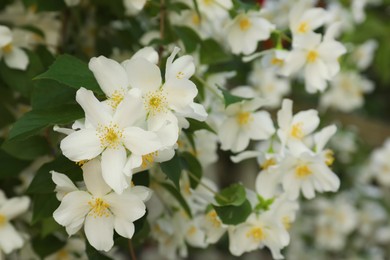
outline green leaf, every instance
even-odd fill
[[[215,40],[211,39],[207,39],[201,43],[200,54],[200,60],[202,64],[214,64],[224,62],[230,59],[232,57],[231,56],[224,52],[224,48],[221,47]]]
[[[134,247],[136,247],[141,246],[148,237],[151,231],[150,224],[149,225],[148,221],[144,221],[143,225],[142,225],[141,229],[138,230],[131,239]]]
[[[185,211],[190,218],[192,218],[192,215],[191,210],[186,201],[180,192],[173,186],[167,183],[158,183],[167,190],[179,203]]]
[[[39,236],[34,237],[31,241],[33,249],[41,258],[43,258],[58,251],[65,246],[65,241],[62,241],[55,236],[51,235],[44,238],[40,238]]]
[[[223,206],[230,205],[235,206],[239,206],[243,204],[245,202],[246,198],[246,193],[245,188],[242,184],[236,183],[235,183],[224,189],[214,196],[219,205]]]
[[[225,108],[232,104],[240,102],[246,100],[251,100],[250,98],[246,98],[234,95],[233,95],[227,90],[220,88],[219,88],[222,92],[224,98],[225,104]]]
[[[40,156],[50,153],[50,147],[47,141],[44,137],[38,136],[33,136],[24,140],[14,140],[3,142],[2,149],[11,155],[17,158],[24,160],[31,160],[35,159]]]
[[[50,66],[49,70],[38,76],[34,79],[49,79],[54,80],[60,83],[73,88],[78,89],[82,87],[91,90],[97,94],[103,94],[92,72],[88,69],[88,65],[82,61],[68,54],[65,54],[58,57],[54,63]]]
[[[3,127],[8,125],[14,122],[15,119],[12,113],[11,113],[7,107],[5,107],[1,102],[0,104],[0,128],[4,128]]]
[[[43,109],[48,108],[57,107],[64,104],[68,104],[75,103],[76,90],[68,87],[53,80],[38,80],[31,97],[31,102],[33,109]]]
[[[184,26],[174,26],[173,29],[177,35],[179,39],[183,42],[185,49],[187,53],[191,53],[195,51],[198,45],[201,41],[200,37],[198,35],[195,31],[188,27]]]
[[[88,259],[93,260],[111,260],[113,259],[103,254],[98,251],[88,243],[87,239],[86,241],[86,253],[88,257]]]
[[[181,159],[182,157],[184,168],[186,169],[191,173],[189,174],[190,180],[190,185],[192,189],[195,189],[198,185],[202,177],[203,173],[202,167],[200,163],[196,157],[190,153],[188,152],[184,152],[180,153],[180,155]]]
[[[54,211],[59,207],[60,203],[57,199],[55,193],[53,192],[49,194],[35,194],[32,199],[33,203],[33,211],[32,224],[35,224],[40,221],[44,219],[52,216]]]
[[[27,113],[20,118],[13,126],[9,134],[9,140],[23,140],[30,136],[37,134],[41,130],[51,125],[60,124],[67,124],[72,122],[83,117],[84,115],[83,111],[80,106],[76,105],[63,105],[56,107],[49,110],[43,109],[39,109],[33,110]]]
[[[49,235],[57,231],[62,229],[63,227],[56,222],[53,217],[49,217],[42,220],[42,222],[41,237],[44,238]]]
[[[179,183],[181,175],[182,169],[182,167],[180,159],[177,153],[176,152],[174,156],[171,160],[164,162],[160,163],[160,166],[163,172],[174,184],[178,190],[180,190],[180,186]]]
[[[188,129],[185,129],[186,132],[192,132],[192,133],[196,131],[201,130],[203,129],[213,133],[216,134],[215,130],[212,129],[207,123],[203,121],[204,122],[199,121],[189,118],[187,118],[188,121],[190,125]]]
[[[215,210],[217,214],[223,223],[229,225],[236,225],[241,223],[245,221],[251,213],[252,211],[251,205],[248,200],[246,200],[239,206],[221,206],[223,207],[212,205]]]
[[[15,177],[19,175],[23,169],[25,169],[30,163],[30,161],[22,160],[16,158],[10,155],[4,151],[0,149],[0,163],[1,167],[0,172],[0,179],[3,179],[11,177]]]
[[[78,181],[82,180],[82,172],[80,167],[75,163],[69,160],[66,157],[62,156],[51,162],[45,164],[38,170],[26,192],[26,193],[31,194],[46,194],[53,193],[55,188],[55,184],[52,180],[52,176],[49,172],[53,170],[66,175],[74,181]]]
[[[166,8],[170,11],[171,11],[175,12],[179,14],[182,12],[180,11],[191,9],[187,4],[180,2],[176,2],[170,3],[172,2],[168,2],[168,7]]]

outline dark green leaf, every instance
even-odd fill
[[[44,109],[40,110],[40,109],[33,110],[27,113],[20,118],[13,126],[9,134],[9,140],[22,140],[37,133],[44,128],[51,125],[60,124],[67,124],[72,122],[83,117],[84,115],[83,111],[80,106],[76,105],[62,105],[48,110]]]
[[[250,98],[246,98],[234,95],[233,95],[227,90],[220,88],[219,88],[222,92],[224,99],[225,103],[225,107],[227,107],[232,104],[240,102],[246,100],[251,100]]]
[[[53,217],[49,217],[42,220],[42,222],[41,237],[43,238],[49,235],[54,233],[54,232],[59,230],[63,228],[63,227],[58,224],[54,219]]]
[[[16,158],[10,155],[4,151],[0,149],[0,163],[1,167],[0,172],[0,179],[8,178],[11,177],[15,177],[19,175],[23,169],[25,169],[30,163],[30,161],[22,160]]]
[[[183,164],[185,169],[186,169],[191,173],[189,174],[190,180],[190,185],[192,189],[195,189],[198,185],[201,179],[203,174],[202,167],[198,160],[195,156],[188,152],[184,152],[180,153],[180,156],[183,160]]]
[[[197,33],[190,28],[189,27],[181,26],[174,26],[173,29],[177,35],[179,39],[183,42],[185,49],[187,53],[191,53],[195,51],[199,42],[201,42],[201,40]]]
[[[170,11],[171,11],[175,12],[179,14],[182,12],[180,11],[191,9],[187,4],[180,2],[172,2],[174,3],[168,2],[168,8],[166,8]]]
[[[51,79],[56,81],[67,86],[77,89],[83,87],[87,89],[91,90],[97,94],[101,94],[103,93],[98,84],[92,72],[88,69],[88,65],[82,61],[70,55],[65,54],[58,57],[54,63],[50,66],[49,70],[38,76],[34,79]]]
[[[165,175],[173,182],[178,190],[180,189],[179,181],[181,176],[182,168],[181,162],[179,157],[176,152],[174,156],[171,160],[164,162],[161,163],[160,166]]]
[[[44,238],[36,237],[35,237],[31,240],[34,251],[42,258],[43,258],[59,250],[65,246],[65,242],[60,240],[55,236],[51,235]]]
[[[4,128],[3,127],[8,125],[14,122],[14,120],[15,120],[13,115],[9,110],[9,109],[5,107],[1,102],[0,105],[0,128]]]
[[[211,39],[207,39],[201,43],[200,54],[200,60],[202,64],[214,64],[223,62],[228,60],[231,58],[228,54],[224,52],[224,50],[215,40]]]
[[[33,211],[32,224],[34,224],[42,220],[52,216],[54,211],[59,207],[60,203],[57,199],[55,194],[53,191],[52,193],[44,194],[35,194],[33,197]]]
[[[53,80],[40,80],[36,82],[36,84],[32,96],[31,101],[33,109],[43,109],[48,108],[57,107],[64,104],[74,103],[75,101],[76,90],[68,87],[57,82]]]
[[[245,202],[246,198],[246,193],[245,188],[242,184],[236,183],[235,183],[224,189],[217,194],[215,196],[216,201],[220,204],[218,205],[224,206],[228,205],[237,206],[241,205]]]
[[[14,140],[3,142],[2,149],[11,155],[17,158],[24,160],[31,160],[35,159],[40,156],[50,153],[50,147],[47,141],[44,137],[38,136],[33,136],[24,140]]]
[[[204,129],[213,133],[216,134],[216,133],[207,123],[203,121],[204,122],[199,121],[189,118],[187,118],[187,119],[190,124],[189,128],[184,130],[188,132],[193,132]]]
[[[30,194],[44,194],[53,193],[55,188],[55,184],[52,180],[52,176],[49,172],[53,170],[66,175],[74,181],[78,181],[82,180],[82,172],[80,167],[75,163],[69,160],[65,157],[62,156],[51,162],[45,164],[39,169],[31,183],[26,192]]]
[[[229,225],[236,225],[241,223],[245,221],[252,211],[251,205],[248,200],[246,200],[239,206],[223,206],[221,207],[213,205],[213,207],[215,210],[217,214],[223,223]]]
[[[186,201],[183,197],[181,193],[173,186],[167,183],[160,183],[160,185],[166,189],[179,203],[186,212],[188,216],[192,218],[192,215],[191,210]]]
[[[103,254],[98,251],[88,243],[87,239],[86,241],[86,252],[89,260],[111,260],[113,259]]]

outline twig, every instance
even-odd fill
[[[136,260],[137,259],[135,253],[132,243],[132,240],[131,239],[127,240],[129,241],[128,244],[131,257],[132,260]]]

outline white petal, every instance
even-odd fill
[[[90,194],[84,191],[75,191],[69,193],[65,195],[59,207],[54,211],[53,216],[54,218],[60,225],[65,226],[71,225],[75,223],[78,224],[83,219],[84,219],[87,214],[90,210],[90,207],[88,203],[92,198]]]
[[[125,175],[131,178],[133,173],[133,169],[135,169],[141,166],[143,161],[142,156],[133,154],[131,154],[128,158],[128,159],[124,167],[123,171]]]
[[[144,122],[146,119],[146,112],[143,105],[143,100],[141,94],[141,90],[137,89],[130,90],[128,95],[125,95],[124,99],[118,106],[115,112],[113,121],[118,124],[119,128],[124,128],[128,126],[132,126],[138,122]]]
[[[140,128],[136,127],[129,127],[124,130],[123,135],[123,142],[127,149],[134,153],[138,155],[144,155],[155,151],[161,148],[162,145],[156,133],[144,130]]]
[[[143,58],[154,64],[157,64],[158,62],[159,56],[157,52],[154,48],[150,47],[144,47],[136,52],[132,57],[133,58]]]
[[[166,63],[166,67],[165,80],[167,81],[169,77],[168,73],[169,73],[171,67],[174,59],[176,55],[177,55],[180,50],[181,49],[175,46],[171,54],[167,59]]]
[[[128,190],[132,193],[131,194],[135,195],[144,202],[149,200],[152,195],[152,190],[144,186],[135,186]]]
[[[0,246],[2,250],[5,254],[9,254],[10,253],[14,250],[22,247],[24,242],[22,237],[21,236],[10,223],[7,222],[1,227],[0,232]]]
[[[26,212],[30,204],[30,200],[28,197],[24,196],[22,197],[15,197],[8,200],[4,203],[0,209],[1,214],[5,215],[8,220],[10,220],[23,213]]]
[[[289,53],[284,62],[284,64],[280,71],[281,75],[286,76],[290,76],[290,75],[295,73],[301,69],[304,65],[306,61],[306,56],[304,51],[300,50],[294,50],[290,52]]]
[[[279,189],[278,189],[281,183],[281,177],[284,175],[279,174],[280,172],[276,169],[270,169],[260,172],[256,179],[256,185],[255,183],[256,191],[256,192],[264,198],[266,199],[270,199],[274,197],[278,194]]]
[[[165,78],[166,81],[173,78],[180,79],[189,79],[195,72],[195,67],[193,59],[193,57],[189,55],[185,55],[175,60],[171,65],[167,71]]]
[[[292,107],[293,103],[292,101],[288,99],[284,99],[283,101],[281,110],[279,110],[277,114],[277,118],[278,124],[280,128],[285,129],[289,127],[291,123],[292,119]]]
[[[64,155],[71,160],[76,162],[84,160],[89,160],[94,158],[100,154],[103,150],[99,137],[94,129],[82,129],[71,134],[64,138],[61,142],[60,147]]]
[[[314,139],[316,144],[316,151],[318,152],[323,150],[326,144],[332,136],[336,133],[337,129],[338,128],[334,125],[331,125],[324,128],[319,132],[314,135]]]
[[[223,122],[219,129],[218,134],[219,132],[219,137],[221,144],[221,149],[224,150],[228,150],[232,148],[237,137],[239,133],[239,128],[235,118],[229,118]]]
[[[105,94],[109,97],[116,91],[128,90],[128,82],[127,75],[123,67],[117,62],[115,60],[109,59],[103,56],[98,56],[100,57],[95,57],[90,60],[89,64],[89,68],[93,73],[101,88]]]
[[[52,179],[53,181],[56,185],[55,192],[56,190],[56,195],[57,199],[61,201],[64,196],[70,192],[78,190],[78,189],[70,179],[65,175],[54,171],[50,171],[50,172],[52,175]]]
[[[114,231],[114,217],[110,214],[109,216],[95,217],[92,215],[88,215],[85,220],[84,230],[88,241],[94,248],[98,250],[102,250],[107,252],[113,247],[114,243],[113,239]]]
[[[134,59],[128,60],[123,63],[129,79],[130,87],[137,88],[141,89],[143,93],[156,90],[161,86],[162,81],[159,67],[145,59],[141,58]]]
[[[89,161],[82,166],[83,174],[84,181],[87,189],[92,195],[96,197],[100,197],[106,194],[111,191],[111,188],[107,185],[102,176],[102,168],[101,163],[98,159],[94,159],[90,161]]]
[[[7,27],[6,26],[0,25],[0,48],[1,48],[11,43],[12,39],[12,34],[11,30]]]
[[[185,79],[179,80],[175,78],[171,79],[164,84],[163,88],[167,93],[167,100],[170,108],[180,112],[180,110],[185,108],[192,103],[198,92],[196,85],[192,81]]]
[[[269,113],[265,111],[260,111],[253,114],[253,122],[250,124],[249,128],[249,132],[248,132],[251,139],[256,140],[263,140],[267,139],[273,135],[275,131],[272,120]]]
[[[138,219],[142,217],[146,213],[146,209],[145,205],[141,199],[136,195],[132,194],[131,189],[124,191],[124,193],[120,195],[115,193],[111,193],[104,197],[106,202],[110,205],[110,209],[116,217],[118,217],[130,222],[133,222]]]
[[[164,125],[158,130],[156,132],[160,139],[161,143],[164,148],[173,146],[177,141],[178,140],[179,130],[177,123],[173,123],[168,121],[166,121]]]
[[[106,149],[102,154],[101,165],[103,178],[107,185],[111,187],[116,193],[122,193],[124,189],[126,189],[129,185],[127,181],[123,172],[127,157],[126,156],[126,149],[122,146],[120,146],[116,149]]]
[[[119,235],[125,237],[129,239],[131,239],[134,234],[135,229],[134,224],[123,219],[116,216],[114,224],[115,230]]]
[[[20,48],[16,47],[13,47],[12,51],[10,53],[4,54],[4,60],[7,66],[14,69],[25,70],[26,70],[27,67],[29,63],[29,60],[27,55],[25,51]]]
[[[84,88],[81,88],[77,91],[76,96],[76,100],[80,105],[83,109],[86,115],[86,120],[90,123],[96,128],[100,125],[105,125],[109,124],[111,120],[111,116],[107,110],[105,109],[104,105],[100,103],[98,99],[94,96],[93,92]]]

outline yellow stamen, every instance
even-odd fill
[[[82,160],[75,163],[77,164],[77,165],[81,167],[90,160]]]
[[[251,23],[249,19],[245,17],[244,17],[240,19],[239,24],[240,28],[242,31],[246,31],[251,27]]]
[[[260,227],[254,227],[245,235],[249,238],[252,238],[255,242],[259,242],[265,239],[265,235],[262,228]]]
[[[7,220],[6,216],[5,216],[2,214],[0,214],[0,227],[1,227],[6,224]]]
[[[253,118],[249,112],[242,112],[238,113],[236,117],[238,124],[242,126],[247,124],[252,121],[253,121]]]
[[[217,217],[217,212],[216,214],[215,210],[210,211],[207,215],[207,217],[212,224],[215,228],[219,228],[221,226],[221,222],[220,221]]]
[[[192,19],[193,24],[198,25],[200,25],[201,21],[199,15],[197,14],[193,14]]]
[[[335,159],[334,156],[334,152],[332,150],[328,149],[326,150],[325,151],[325,164],[326,162],[327,166],[331,166],[333,163]]]
[[[288,216],[284,216],[282,219],[282,222],[286,230],[289,230],[291,227],[291,221],[289,217]]]
[[[156,91],[150,91],[145,97],[145,99],[144,104],[149,114],[154,115],[166,112],[168,108],[168,104],[167,100],[166,95],[162,90],[158,90]]]
[[[261,167],[263,170],[267,170],[270,167],[277,164],[276,163],[276,162],[274,158],[269,158],[271,159],[267,159],[261,166]]]
[[[203,0],[204,4],[206,5],[210,5],[215,1],[213,0]]]
[[[119,104],[121,103],[124,98],[124,94],[123,91],[121,91],[115,90],[109,99],[109,103],[112,108],[115,109],[116,109]]]
[[[309,30],[309,26],[307,22],[301,22],[298,27],[298,32],[301,33],[305,33]]]
[[[197,230],[195,226],[191,226],[191,227],[187,232],[188,235],[194,235],[195,234]]]
[[[142,163],[141,167],[143,168],[147,168],[149,166],[154,163],[155,157],[158,156],[158,151],[157,151],[150,153],[142,156]]]
[[[318,52],[316,51],[310,50],[312,51],[309,51],[306,58],[307,60],[307,62],[312,63],[316,61],[318,57]]]
[[[91,208],[91,211],[88,213],[96,218],[97,217],[101,217],[106,216],[104,217],[108,217],[110,216],[109,207],[111,206],[100,198],[95,198],[88,202]]]
[[[13,49],[13,47],[12,43],[10,43],[8,44],[3,47],[2,46],[2,51],[6,54],[10,53]]]
[[[300,178],[304,178],[312,174],[312,172],[308,166],[304,164],[302,165],[300,165],[296,167],[295,172],[296,177]]]
[[[302,129],[302,125],[304,125],[300,122],[295,124],[294,124],[291,129],[290,135],[295,138],[298,139],[302,139],[304,135]]]
[[[66,260],[70,259],[70,255],[69,252],[64,249],[62,249],[59,251],[58,252],[55,259],[58,260]]]
[[[106,148],[117,149],[120,144],[121,146],[121,142],[123,135],[123,130],[119,129],[119,126],[116,124],[109,124],[111,125],[107,126],[102,127],[102,126],[98,127],[98,136],[100,140],[102,148]]]
[[[273,59],[272,57],[271,64],[277,66],[282,66],[284,64],[284,60],[276,58],[275,56]]]

